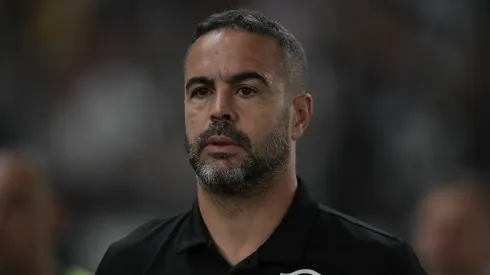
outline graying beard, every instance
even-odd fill
[[[238,182],[243,184],[245,180],[246,172],[243,167],[233,167],[229,169],[222,171],[218,171],[214,168],[213,168],[208,165],[200,165],[200,167],[198,168],[203,181],[210,185],[220,185],[225,183],[234,184]]]
[[[283,160],[275,159],[271,157],[268,162],[264,163],[266,170],[269,170],[267,174],[261,175],[265,178],[255,179],[260,181],[251,186],[247,180],[249,167],[250,163],[247,163],[227,169],[220,169],[212,166],[214,164],[208,164],[198,161],[196,168],[196,173],[201,182],[201,186],[206,190],[218,196],[231,197],[249,197],[261,192],[270,187],[266,184],[270,179],[275,177],[280,170],[283,169],[287,162],[287,158]],[[287,134],[288,130],[287,124],[282,124],[271,133],[271,139],[257,147],[263,146],[263,153],[262,157],[270,157],[274,155],[288,150]],[[278,123],[287,123],[289,120],[289,109],[285,107],[283,121]],[[197,158],[197,152],[194,150],[190,150],[190,154]],[[219,188],[227,185],[230,188]],[[220,189],[224,191],[221,195]]]

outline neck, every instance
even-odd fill
[[[231,265],[235,265],[256,251],[269,237],[281,221],[288,209],[293,199],[297,186],[297,181],[295,171],[285,170],[277,175],[270,184],[270,188],[259,196],[245,198],[243,199],[220,199],[208,193],[198,185],[198,198],[200,210],[204,221],[219,251]]]

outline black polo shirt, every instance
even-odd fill
[[[96,275],[195,275],[248,274],[279,275],[283,274],[344,275],[372,274],[377,275],[426,275],[412,249],[404,242],[398,239],[317,203],[309,195],[303,182],[299,180],[298,188],[294,199],[283,220],[267,241],[253,254],[235,266],[231,266],[219,253],[213,244],[202,218],[197,201],[189,212],[167,219],[151,221],[137,229],[125,238],[111,245],[99,265]]]

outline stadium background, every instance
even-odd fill
[[[381,0],[363,1],[325,0],[209,1],[113,0],[1,0],[0,8],[0,146],[29,148],[41,153],[52,165],[53,181],[64,196],[71,215],[70,233],[64,240],[62,255],[69,261],[95,269],[107,246],[150,218],[167,216],[188,209],[195,192],[195,179],[185,159],[184,145],[182,60],[196,24],[212,12],[237,4],[260,10],[292,31],[304,45],[309,60],[311,92],[314,98],[314,117],[306,136],[299,144],[299,171],[317,200],[399,236],[410,240],[411,215],[418,196],[427,187],[442,179],[467,171],[482,173],[489,169],[490,149],[487,121],[490,102],[484,91],[489,88],[489,2],[481,0]]]

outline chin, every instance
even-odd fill
[[[242,166],[241,163],[236,162],[229,159],[215,159],[213,160],[208,160],[204,162],[204,166],[202,167],[206,169],[206,170],[215,171],[219,173],[225,173],[231,170],[236,169]]]
[[[228,172],[232,170],[239,169],[240,169],[246,165],[247,162],[248,161],[238,156],[234,155],[235,156],[222,157],[218,157],[208,156],[204,159],[201,160],[201,163],[205,169],[214,170],[221,173],[222,172]]]
[[[246,175],[246,170],[238,166],[220,167],[207,165],[202,167],[198,172],[199,176],[203,181],[205,183],[213,185],[220,185],[224,184],[227,185],[231,183],[242,182]]]
[[[246,160],[246,157],[239,155],[241,154],[235,153],[205,153],[201,159],[201,162],[207,165],[219,165],[228,164],[228,166],[237,166],[245,164]]]

